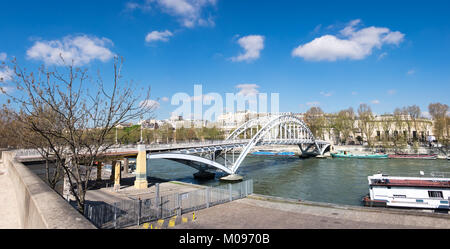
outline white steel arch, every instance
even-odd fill
[[[298,145],[302,153],[323,154],[326,149],[331,145],[328,142],[316,139],[313,134],[304,121],[290,113],[285,113],[257,118],[247,121],[232,132],[225,140],[228,145],[214,146],[211,148],[199,148],[183,149],[173,153],[157,153],[148,155],[148,159],[165,159],[177,161],[200,170],[205,166],[221,170],[229,174],[234,174],[250,151],[256,146],[261,145],[280,144],[289,145]],[[192,155],[191,153],[209,154],[212,160],[200,156]],[[242,149],[240,153],[235,161],[234,149],[239,147]],[[216,160],[221,153],[225,163],[225,165],[216,162]],[[227,156],[227,151],[232,151],[233,156]],[[302,149],[302,145],[306,145],[306,149]],[[239,137],[244,135],[244,141]],[[248,134],[251,139],[245,139]],[[314,151],[306,152],[310,149]]]
[[[221,170],[229,174],[230,174],[234,173],[228,168],[219,163],[216,162],[202,157],[189,154],[177,153],[157,153],[153,154],[150,154],[146,157],[149,159],[165,159],[178,161],[183,163],[188,161],[193,162],[202,163],[200,164],[208,165]],[[192,165],[184,163],[185,164],[189,166],[193,166]]]
[[[252,138],[246,146],[242,150],[238,158],[234,163],[231,169],[232,173],[236,172],[243,160],[254,146],[261,142],[268,144],[277,143],[277,141],[282,141],[286,144],[314,144],[320,154],[321,150],[314,136],[310,130],[302,120],[290,114],[274,116],[266,123],[261,128]],[[241,129],[237,134],[241,134],[245,129]],[[276,134],[271,134],[275,131]],[[292,127],[293,124],[295,128]]]

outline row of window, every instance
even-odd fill
[[[428,196],[432,198],[443,198],[443,192],[441,191],[428,191]],[[398,198],[406,198],[406,195],[393,195],[393,197]]]
[[[413,139],[418,139],[418,132],[416,131],[412,131]],[[398,137],[399,132],[397,130],[393,132],[393,135],[395,138]],[[425,132],[421,131],[423,132],[420,132],[421,138],[423,140],[425,140]],[[381,131],[377,131],[377,136],[380,141],[381,138]],[[389,138],[389,131],[385,131],[385,137]],[[403,136],[406,137],[408,132],[407,131],[403,131]]]

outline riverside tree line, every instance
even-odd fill
[[[377,117],[367,104],[361,103],[356,112],[351,107],[336,113],[324,113],[320,107],[311,107],[304,115],[304,119],[308,126],[316,137],[323,138],[327,135],[336,139],[337,144],[347,144],[356,141],[360,143],[367,142],[368,146],[381,145],[384,147],[402,147],[408,145],[417,145],[421,142],[424,143],[427,138],[413,132],[415,131],[424,130],[426,125],[432,126],[433,133],[437,141],[444,146],[449,146],[450,128],[450,122],[449,109],[448,105],[440,103],[430,103],[428,106],[428,112],[431,116],[431,120],[424,118],[420,109],[417,105],[408,106],[400,108],[396,108],[393,113],[387,113]],[[381,130],[385,132],[378,134],[375,133]]]

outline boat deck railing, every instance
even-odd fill
[[[423,174],[419,173],[421,172],[413,173],[403,173],[400,175],[392,175],[383,173],[383,177],[411,177],[430,178],[450,178],[450,172],[437,172],[434,171],[430,172],[423,172]]]

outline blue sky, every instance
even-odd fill
[[[426,113],[429,102],[440,102],[449,105],[450,81],[450,1],[318,1],[192,0],[68,1],[5,1],[0,16],[0,59],[8,60],[14,57],[23,65],[32,68],[42,64],[55,65],[53,50],[65,51],[81,66],[88,67],[93,73],[100,68],[106,80],[111,73],[112,55],[118,54],[124,57],[124,77],[144,87],[150,86],[154,100],[159,98],[160,107],[156,113],[158,118],[167,118],[176,107],[170,104],[171,97],[179,91],[194,95],[194,84],[202,84],[204,93],[237,93],[244,90],[251,93],[280,93],[280,111],[304,112],[312,106],[319,106],[326,112],[334,112],[351,107],[356,110],[360,103],[368,103],[376,113],[392,112],[395,108],[416,104]],[[0,95],[0,104],[5,102],[6,96]],[[75,44],[85,44],[86,52]]]

